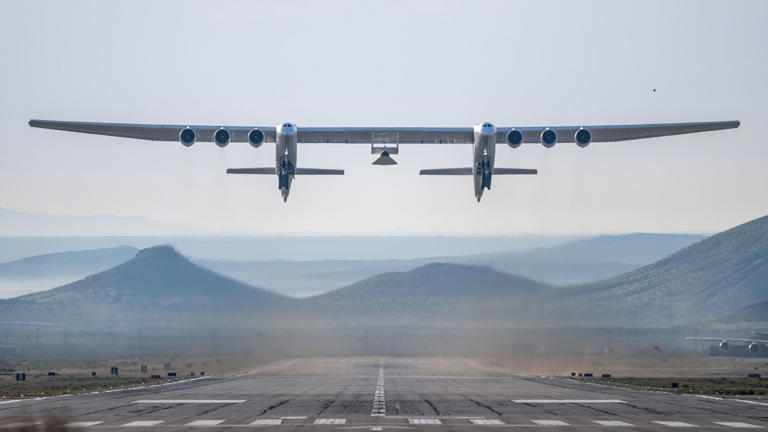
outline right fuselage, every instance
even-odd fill
[[[490,190],[494,164],[495,162],[496,134],[496,129],[494,125],[488,122],[474,126],[473,159],[473,166],[474,190],[476,198],[479,202],[485,188]]]

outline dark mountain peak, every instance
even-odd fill
[[[136,259],[143,260],[174,260],[189,261],[186,257],[181,254],[171,245],[160,245],[146,248],[139,250],[136,255]]]

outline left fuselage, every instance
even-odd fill
[[[297,126],[291,123],[284,123],[276,127],[276,157],[275,161],[276,167],[276,171],[279,181],[279,188],[284,200],[286,200],[290,191],[291,184],[295,174],[295,170],[297,163]]]

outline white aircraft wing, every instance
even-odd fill
[[[685,339],[689,340],[706,341],[721,341],[736,342],[753,343],[768,344],[768,340],[753,339],[735,338],[719,337],[721,338],[701,337],[686,337]]]
[[[472,143],[474,138],[474,129],[470,127],[449,128],[444,127],[298,127],[298,143],[350,143],[457,144]],[[275,142],[275,126],[171,125],[82,122],[38,120],[29,120],[29,125],[33,127],[156,141],[174,141],[179,139],[180,132],[187,127],[192,128],[196,133],[197,142],[212,142],[214,132],[222,126],[231,132],[231,142],[248,142],[248,132],[256,127],[263,132],[265,142]],[[625,125],[572,126],[556,126],[548,128],[557,133],[557,142],[574,142],[574,134],[582,127],[591,131],[591,142],[621,141],[735,128],[740,125],[739,121],[719,121],[713,122]],[[523,134],[523,143],[540,143],[540,133],[547,127],[498,127],[497,132],[497,143],[505,143],[507,133],[514,128]]]
[[[575,133],[581,128],[590,130],[592,142],[610,142],[632,140],[657,137],[736,128],[740,125],[740,121],[717,121],[713,122],[701,122],[653,124],[617,125],[549,126],[549,128],[557,133],[557,142],[561,143],[565,142],[570,143],[575,142]],[[508,132],[513,129],[520,131],[523,137],[522,143],[529,144],[539,144],[541,132],[548,127],[499,127],[497,131],[497,142],[505,143]]]

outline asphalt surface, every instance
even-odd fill
[[[236,428],[288,431],[321,430],[394,430],[398,429],[467,431],[497,429],[528,429],[601,430],[605,429],[662,430],[682,428],[715,429],[768,428],[768,403],[743,401],[618,389],[565,378],[516,376],[484,366],[468,359],[340,358],[285,360],[233,377],[207,377],[185,382],[136,389],[43,399],[0,402],[0,422],[5,428],[49,414],[62,415],[75,427],[96,431],[117,429],[122,431],[229,430]]]

